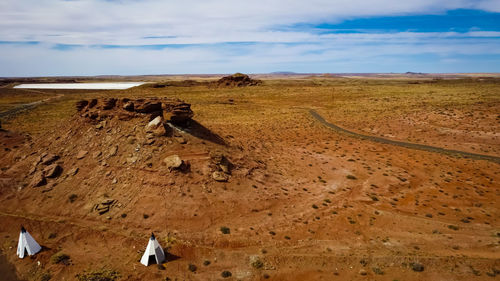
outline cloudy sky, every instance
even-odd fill
[[[285,71],[314,73],[377,72],[500,72],[500,0],[276,0],[255,0],[249,1],[215,0],[0,0],[0,76],[96,75],[109,74],[131,75],[140,74],[227,73],[239,72],[258,73]]]

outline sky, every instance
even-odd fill
[[[243,73],[266,73],[284,71],[303,73],[400,73],[404,72],[447,73],[500,72],[500,0],[254,0],[250,1],[216,0],[0,0],[0,77],[32,76],[113,75]]]

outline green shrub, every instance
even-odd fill
[[[193,264],[189,264],[188,266],[188,270],[192,272],[195,272],[197,270],[197,266]]]
[[[264,265],[264,263],[258,258],[251,263],[251,264],[253,268],[257,269],[261,269]]]
[[[232,273],[229,271],[223,271],[221,274],[221,275],[223,278],[227,278],[232,276]]]
[[[50,273],[46,272],[44,272],[40,277],[40,281],[49,281],[51,278],[52,277]]]
[[[220,228],[220,231],[224,234],[230,234],[230,228],[224,226]]]
[[[62,264],[60,263],[67,265],[69,264],[70,256],[61,252],[54,254],[51,258],[51,262],[54,264]]]

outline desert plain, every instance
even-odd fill
[[[494,74],[441,76],[409,74],[401,75],[252,75],[248,83],[219,79],[223,76],[166,76],[9,79],[0,79],[0,250],[21,280],[416,280],[495,280],[500,274],[500,81]],[[42,83],[51,82],[143,81],[148,83],[125,90],[17,89],[15,85],[28,82]],[[137,104],[171,102],[189,104],[193,116],[179,123],[169,122],[167,116],[161,114],[162,125],[149,124],[159,114],[137,110]],[[152,231],[168,254],[165,263],[146,267],[138,263]],[[20,225],[24,225],[44,249],[36,256],[20,259],[15,255]],[[136,111],[124,109],[135,101]],[[392,142],[413,144],[407,148]],[[327,125],[332,124],[348,132]]]

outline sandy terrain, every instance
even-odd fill
[[[228,88],[167,86],[156,89],[152,84],[121,91],[57,92],[64,95],[3,121],[0,136],[0,243],[1,249],[23,279],[38,280],[49,275],[55,280],[72,280],[85,271],[107,269],[118,272],[121,280],[492,280],[500,274],[500,164],[491,161],[468,159],[369,141],[340,134],[317,121],[308,110],[313,109],[327,121],[355,132],[392,139],[500,157],[500,81],[493,79],[428,80],[319,78],[267,79],[259,86]],[[190,103],[196,122],[174,127],[170,135],[152,137],[146,127],[152,116],[146,114],[128,119],[120,116],[121,109],[100,110],[109,117],[89,119],[75,109],[75,102],[82,99],[155,97],[178,98]],[[144,267],[138,262],[152,231],[170,255],[162,270],[155,265]],[[15,249],[21,223],[46,248],[33,258],[17,259]],[[63,171],[42,186],[33,187],[34,175],[44,167],[45,154],[60,156],[55,162]],[[227,182],[214,181],[213,172],[218,170],[217,155],[224,155],[231,163]],[[191,166],[186,171],[169,170],[162,161],[173,153]],[[94,206],[110,199],[115,200],[107,212],[100,215]],[[54,264],[50,259],[59,252],[69,255],[69,261]],[[7,106],[17,101],[9,94],[1,104]],[[231,277],[223,278],[223,271],[230,271]]]

